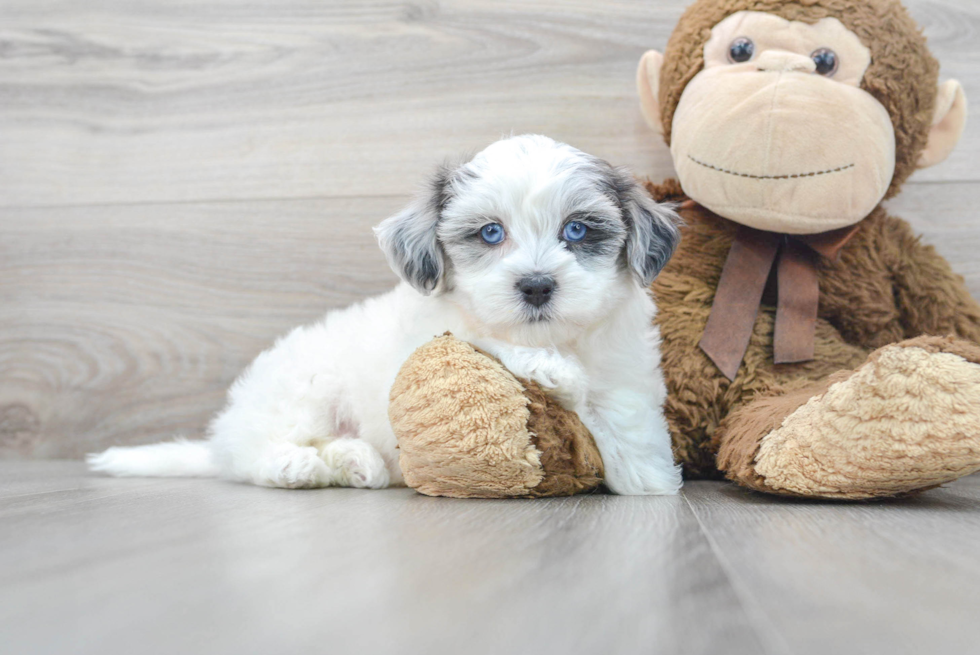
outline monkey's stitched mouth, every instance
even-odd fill
[[[699,160],[688,154],[688,158],[693,162],[708,169],[743,178],[762,180],[783,180],[822,176],[845,171],[854,168],[855,164],[851,164],[833,169],[796,174],[771,176],[755,175],[733,171],[714,166]]]

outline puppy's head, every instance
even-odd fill
[[[675,213],[652,200],[627,172],[544,136],[520,136],[497,141],[463,165],[440,169],[426,194],[407,209],[383,222],[375,231],[393,269],[422,293],[445,293],[494,334],[510,340],[534,342],[562,340],[601,321],[637,287],[648,285],[670,258],[679,238]]]

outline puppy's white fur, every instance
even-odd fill
[[[405,281],[390,292],[328,315],[317,324],[296,329],[259,356],[230,388],[227,407],[210,423],[207,442],[178,441],[138,447],[117,447],[89,457],[91,469],[117,475],[176,476],[216,476],[268,486],[294,488],[334,485],[379,488],[402,483],[395,438],[387,418],[389,390],[402,363],[419,346],[446,330],[493,353],[516,375],[538,381],[584,420],[595,438],[604,461],[607,487],[620,494],[673,494],[682,485],[662,410],[666,390],[660,370],[659,333],[652,321],[656,309],[647,287],[677,245],[676,215],[651,200],[624,171],[542,136],[521,136],[495,142],[466,164],[440,171],[430,190],[413,205],[382,223],[375,232],[392,265]],[[550,300],[539,308],[528,302],[517,286],[526,275],[548,275],[556,284]],[[479,237],[481,226],[498,222],[506,232],[503,242],[492,246]],[[563,237],[564,226],[574,219],[588,226],[588,238],[576,244]]]

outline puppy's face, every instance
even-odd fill
[[[446,293],[493,335],[516,343],[542,344],[564,341],[604,319],[636,286],[648,284],[670,257],[678,238],[673,212],[655,204],[628,174],[570,147],[539,136],[522,136],[495,142],[465,165],[441,171],[426,198],[378,227],[379,239],[397,273],[422,291]]]

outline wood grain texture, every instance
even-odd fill
[[[434,163],[512,132],[544,132],[657,180],[671,175],[669,153],[642,122],[633,87],[634,66],[643,50],[662,47],[688,0],[363,2],[206,0],[4,0],[0,5],[0,458],[74,457],[106,446],[199,434],[238,372],[280,333],[395,283],[368,229],[400,206]],[[202,480],[108,479],[87,475],[78,462],[0,461],[0,652],[47,653],[460,652],[747,653],[754,654],[974,652],[980,635],[974,615],[980,603],[980,476],[914,498],[869,506],[786,502],[715,483],[690,483],[681,498],[584,497],[526,502],[433,500],[403,490],[288,492]],[[980,129],[971,124],[958,151],[944,165],[919,173],[889,208],[923,232],[980,297],[980,232],[975,217],[980,188]],[[973,0],[906,0],[949,76],[980,98],[980,5]]]
[[[408,653],[646,653],[670,655],[719,652],[776,655],[976,652],[980,627],[974,619],[980,598],[980,475],[913,498],[870,504],[796,502],[757,494],[719,482],[692,482],[675,498],[594,496],[528,501],[475,501],[423,497],[405,489],[287,491],[208,480],[108,479],[84,473],[80,462],[0,462],[0,630],[5,655],[146,653],[389,652]]]
[[[224,0],[198,2],[9,0],[0,5],[0,408],[0,457],[72,457],[113,444],[151,442],[179,433],[197,436],[223,401],[224,390],[245,365],[275,337],[332,309],[383,290],[394,282],[368,229],[397,209],[442,156],[477,148],[507,131],[545,131],[659,180],[671,173],[669,154],[642,123],[633,93],[633,65],[644,48],[663,45],[687,1],[566,2],[310,3],[288,0],[270,5]],[[972,127],[953,160],[921,174],[890,207],[926,234],[980,295],[979,233],[974,214],[980,189],[973,159],[980,147]],[[978,83],[980,7],[968,0],[909,3],[951,76]]]
[[[957,273],[964,276],[969,290],[974,297],[980,299],[980,259],[977,255],[980,250],[980,183],[936,183],[910,185],[896,198],[884,204],[890,214],[906,220],[921,235],[924,242],[934,245],[939,253],[947,259]]]
[[[326,311],[385,290],[396,283],[372,237],[370,227],[402,206],[408,197],[7,209],[2,218],[4,238],[0,242],[0,458],[74,457],[112,445],[158,441],[180,433],[197,436],[223,401],[225,389],[254,356],[291,328],[317,319]],[[978,186],[972,183],[914,185],[888,206],[892,212],[913,222],[965,278],[972,292],[980,298],[980,232],[974,216]]]
[[[980,478],[975,475],[943,488],[904,500],[863,504],[796,502],[776,499],[729,485],[687,484],[684,495],[699,519],[747,611],[758,620],[762,630],[777,639],[769,646],[780,653],[918,654],[925,653],[978,653],[980,626],[976,619],[980,598]]]
[[[81,3],[64,0],[6,0],[0,7],[0,206],[21,206],[406,194],[436,159],[479,148],[507,132],[543,132],[658,180],[671,174],[669,153],[642,121],[634,88],[634,70],[642,51],[663,46],[688,0],[623,0],[614,2],[449,0],[441,2],[333,2],[214,0],[195,2],[107,0]],[[907,0],[911,11],[921,21],[947,76],[960,78],[969,94],[980,98],[980,6],[972,0]],[[971,124],[960,148],[946,164],[916,175],[916,181],[977,180],[980,130]]]
[[[158,440],[177,433],[200,435],[210,415],[221,406],[227,386],[254,356],[291,328],[315,320],[327,310],[391,288],[396,282],[369,228],[406,201],[400,198],[309,200],[9,210],[4,213],[0,257],[0,457],[75,457],[111,444]]]
[[[8,654],[153,653],[385,652],[412,653],[647,653],[676,655],[717,652],[757,655],[766,651],[688,505],[680,498],[626,498],[598,495],[536,501],[460,501],[420,496],[405,488],[371,492],[336,489],[289,492],[204,480],[120,480],[87,476],[76,463],[0,463],[0,478],[18,478],[0,489],[0,630]]]

